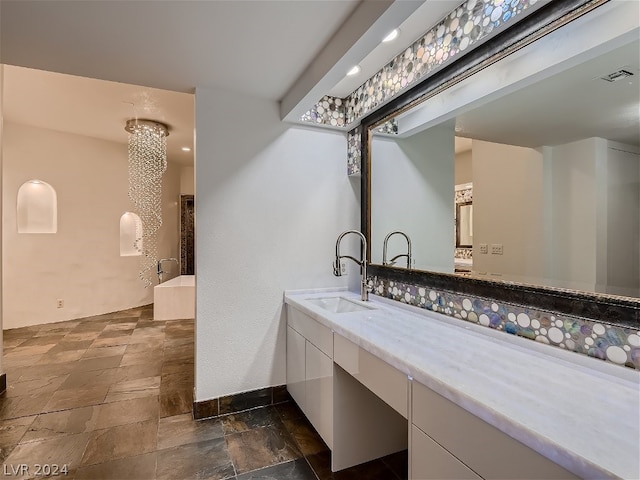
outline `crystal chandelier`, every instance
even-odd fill
[[[140,271],[139,276],[147,288],[152,285],[157,263],[157,233],[162,224],[162,177],[167,168],[166,147],[166,138],[169,134],[167,125],[153,121],[133,119],[126,122],[125,130],[129,132],[128,151],[129,183],[128,194],[142,222],[142,251]]]

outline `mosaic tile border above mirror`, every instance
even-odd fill
[[[329,126],[340,127],[355,123],[374,110],[427,77],[444,66],[453,62],[462,54],[472,50],[490,37],[508,28],[537,8],[549,3],[549,0],[467,0],[451,12],[416,41],[406,48],[357,89],[344,99],[329,96],[325,96],[301,117],[300,121]]]
[[[640,330],[547,311],[490,299],[405,283],[374,276],[367,278],[373,294],[470,322],[510,334],[547,344],[630,368],[640,369]]]

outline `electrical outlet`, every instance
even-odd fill
[[[502,255],[503,253],[503,245],[501,244],[492,244],[491,247],[491,253],[495,255]]]
[[[64,300],[62,299],[58,299],[57,302],[57,308],[63,308],[64,306]]]
[[[486,244],[481,244],[483,243],[479,244],[479,249],[481,254],[488,254],[488,245]]]
[[[341,275],[347,275],[347,270],[345,261],[340,264],[341,271]]]

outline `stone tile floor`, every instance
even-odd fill
[[[51,469],[67,467],[58,477],[68,479],[181,479],[394,480],[407,479],[407,452],[403,452],[336,473],[330,471],[330,451],[295,404],[288,402],[211,419],[193,421],[192,414],[194,371],[194,320],[153,321],[151,306],[83,319],[8,330],[4,332],[3,368],[7,375],[8,390],[0,396],[0,457],[3,477],[26,478],[54,473]]]

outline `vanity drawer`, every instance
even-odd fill
[[[340,366],[351,375],[404,417],[407,418],[408,382],[407,376],[352,342],[335,333],[334,338],[334,362]]]
[[[484,478],[499,479],[527,478],[544,479],[574,479],[578,478],[570,472],[445,398],[421,384],[413,382],[412,422],[434,440]],[[414,453],[420,456],[420,451]]]
[[[288,325],[299,333],[326,355],[333,359],[333,334],[331,330],[314,319],[302,312],[287,304],[287,319]]]

